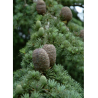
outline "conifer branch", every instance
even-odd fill
[[[73,4],[69,5],[71,4],[67,5],[68,6],[78,6],[84,8],[84,5],[80,4],[82,5],[78,4],[74,4],[72,5]]]

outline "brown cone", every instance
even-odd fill
[[[37,2],[36,9],[38,13],[38,14],[42,14],[46,13],[46,5],[44,1],[42,0],[38,0]]]
[[[45,44],[43,47],[43,48],[47,53],[49,57],[50,61],[50,67],[51,67],[55,64],[56,60],[56,49],[54,45],[50,44]]]
[[[69,7],[63,7],[61,10],[60,16],[61,16],[63,21],[65,21],[69,22],[72,18],[72,13]]]
[[[82,37],[84,42],[84,30],[81,30],[80,33],[79,37],[80,35],[81,39]]]
[[[32,59],[34,64],[34,68],[37,70],[41,70],[41,71],[49,69],[50,65],[50,63],[49,58],[47,53],[44,49],[40,48],[36,49],[33,51],[33,54]]]

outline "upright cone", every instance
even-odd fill
[[[46,13],[46,5],[44,1],[42,0],[38,0],[37,2],[36,9],[38,13],[38,14],[42,14]]]
[[[49,57],[50,61],[50,65],[51,67],[55,64],[56,60],[56,49],[54,45],[50,44],[45,44],[43,47],[43,48],[47,53]]]
[[[63,7],[61,10],[60,15],[62,20],[65,21],[69,22],[72,18],[72,13],[69,7]]]
[[[35,70],[39,70],[43,71],[48,69],[50,67],[50,63],[49,58],[47,53],[44,49],[40,48],[36,49],[33,51],[32,61],[33,60]]]

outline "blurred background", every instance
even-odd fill
[[[24,6],[26,6],[23,4],[28,4],[28,5],[32,4],[33,2],[33,0],[21,0],[23,1],[19,0],[13,0],[13,71],[17,70],[17,69],[21,68],[20,63],[22,59],[20,53],[19,55],[19,50],[25,46],[27,41],[28,41],[30,37],[29,38],[30,34],[29,36],[30,28],[32,23],[30,23],[30,17],[28,14],[28,18],[23,17],[23,12],[24,14],[26,10],[27,12],[25,13],[30,13],[29,10],[29,5],[28,7],[27,6],[25,10]],[[84,1],[82,0],[57,0],[59,4],[60,2],[63,6],[67,6],[71,8],[72,12],[74,18],[80,21],[81,21],[83,28],[84,26]]]

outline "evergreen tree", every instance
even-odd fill
[[[29,29],[30,41],[29,39],[26,45],[24,48],[20,49],[20,54],[22,57],[21,65],[21,69],[18,70],[14,72],[13,79],[13,97],[16,98],[83,98],[83,89],[84,66],[83,61],[84,63],[84,55],[83,57],[84,51],[84,41],[83,39],[84,35],[84,31],[82,35],[81,33],[81,29],[83,32],[83,26],[81,21],[74,18],[73,16],[70,21],[65,19],[66,20],[62,20],[62,18],[60,14],[61,10],[64,6],[63,7],[62,2],[64,0],[53,0],[55,1],[49,0],[44,0],[45,4],[44,3],[41,5],[37,7],[37,2],[30,0],[23,2],[24,1],[18,0],[14,3],[16,3],[14,7],[15,8],[14,12],[15,14],[13,18],[14,24],[13,23],[14,32],[20,26],[22,31],[23,29],[25,34]],[[44,71],[40,70],[40,71],[35,69],[35,65],[33,60],[32,62],[32,53],[33,55],[35,49],[41,48],[42,49],[45,44],[51,44],[55,46],[56,50],[56,61],[54,65],[47,70]],[[40,12],[37,11],[41,11],[36,9],[40,7],[43,10]],[[42,63],[38,62],[36,62],[40,64]],[[47,7],[44,10],[43,8]]]

